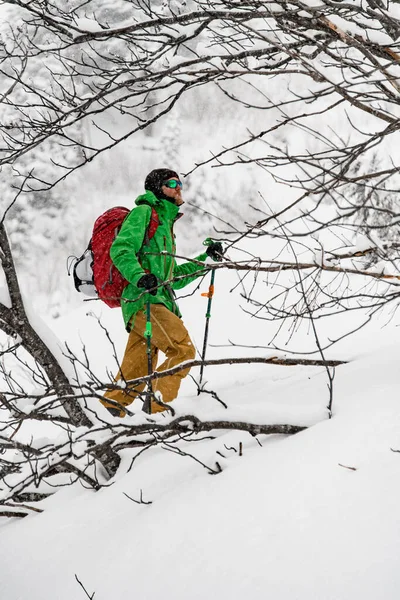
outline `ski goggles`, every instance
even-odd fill
[[[174,179],[170,179],[165,182],[164,183],[165,186],[171,189],[176,189],[178,186],[181,190],[183,186],[182,181]]]

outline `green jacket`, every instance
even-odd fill
[[[178,215],[179,207],[165,200],[158,199],[152,192],[147,191],[136,199],[137,207],[132,210],[126,218],[118,235],[111,246],[110,255],[114,264],[129,283],[122,292],[121,306],[124,320],[127,330],[132,323],[131,319],[138,312],[144,309],[147,298],[153,303],[160,303],[180,317],[180,312],[171,289],[177,290],[182,288],[193,281],[205,271],[207,267],[190,261],[177,266],[174,256],[176,252],[175,241],[173,226]],[[155,296],[146,293],[143,288],[138,288],[137,283],[146,271],[155,275],[160,283],[171,282],[169,286],[159,286]],[[159,219],[159,225],[152,239],[145,243],[145,235],[150,221],[152,205],[156,209]],[[208,256],[204,252],[193,260],[204,262]],[[182,279],[172,280],[178,277]]]

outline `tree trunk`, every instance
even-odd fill
[[[77,399],[74,399],[74,391],[66,375],[62,369],[55,356],[33,328],[29,321],[24,307],[17,276],[7,235],[4,224],[0,222],[0,257],[6,279],[11,302],[11,309],[0,303],[0,327],[9,335],[20,336],[21,344],[43,369],[61,402],[73,425],[77,427],[84,426],[91,428],[93,424],[80,405]],[[120,462],[118,455],[110,448],[106,448],[94,453],[95,458],[99,460],[107,472],[109,476],[114,476]]]

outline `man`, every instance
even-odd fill
[[[182,184],[177,173],[168,169],[157,169],[150,172],[145,181],[145,193],[136,199],[136,207],[126,218],[111,248],[110,254],[114,264],[129,283],[123,291],[121,302],[122,312],[129,336],[120,370],[115,379],[116,383],[134,379],[148,374],[148,358],[146,352],[147,343],[144,334],[146,326],[146,301],[150,299],[152,331],[151,343],[152,370],[156,368],[159,349],[166,355],[166,359],[157,370],[162,371],[173,367],[184,361],[195,359],[195,349],[184,325],[172,290],[182,288],[204,273],[207,267],[201,264],[210,256],[214,260],[221,261],[222,247],[220,242],[211,243],[205,252],[192,261],[177,266],[174,256],[176,252],[173,223],[180,217],[179,208],[183,203],[182,194]],[[107,392],[102,403],[114,416],[125,417],[124,407],[128,405],[144,390],[145,385],[139,385],[133,390],[115,389]],[[170,402],[176,398],[182,380],[190,370],[186,368],[173,375],[154,380],[153,393],[165,403]],[[149,239],[148,229],[152,218],[152,206],[156,211],[159,220],[154,235]],[[165,407],[151,400],[151,413],[163,411]]]

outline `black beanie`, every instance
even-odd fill
[[[162,168],[164,169],[156,169],[151,171],[146,177],[144,185],[145,189],[154,193],[157,198],[164,199],[174,202],[169,197],[165,196],[161,189],[163,184],[169,179],[174,178],[179,179],[179,175],[174,171],[170,169]]]

